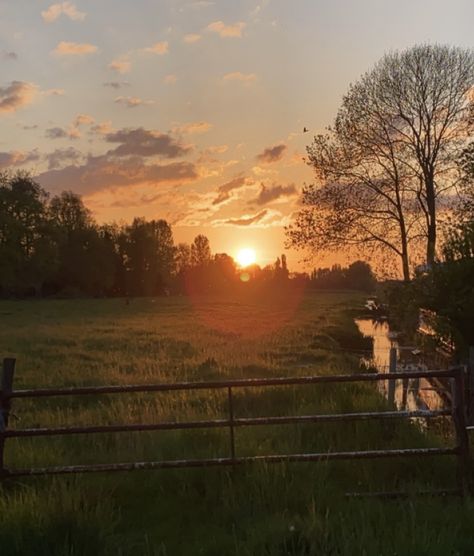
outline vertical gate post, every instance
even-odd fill
[[[229,421],[230,442],[231,456],[232,460],[235,460],[235,449],[234,426],[234,415],[233,400],[232,389],[229,385],[228,390],[228,399]]]
[[[4,433],[8,427],[9,415],[11,403],[11,397],[16,360],[12,358],[5,358],[3,361],[0,388],[1,388],[0,393],[0,479],[5,473],[4,460],[5,438]]]
[[[474,346],[469,346],[469,358],[467,370],[468,381],[467,398],[467,414],[468,422],[470,425],[474,424]]]
[[[464,398],[465,391],[464,378],[464,372],[462,368],[455,369],[455,374],[451,384],[452,398],[452,415],[454,423],[456,435],[456,440],[458,455],[458,463],[457,476],[460,492],[464,497],[469,491],[469,479],[468,475],[469,469],[469,442],[468,433],[466,427],[465,407]]]
[[[395,347],[391,347],[390,350],[389,369],[389,373],[397,373],[397,350]],[[395,390],[396,380],[389,379],[388,384],[388,391],[387,395],[389,403],[392,405],[395,403]]]

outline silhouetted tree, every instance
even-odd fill
[[[364,261],[355,261],[346,269],[345,276],[347,287],[357,290],[369,292],[374,290],[376,280],[369,264]]]
[[[4,292],[13,291],[24,294],[29,291],[40,293],[42,282],[49,277],[55,271],[57,263],[57,255],[55,246],[50,240],[51,231],[47,211],[47,203],[48,197],[46,191],[26,173],[19,172],[15,174],[0,174],[0,283]]]
[[[133,295],[153,295],[163,291],[171,275],[174,264],[174,248],[171,228],[165,220],[153,220],[148,222],[142,218],[135,218],[131,225],[125,228],[126,235],[124,244],[125,258],[125,263],[127,271],[127,291]]]
[[[451,47],[423,45],[400,52],[388,53],[377,65],[350,88],[337,115],[334,127],[325,135],[316,136],[308,151],[309,164],[315,169],[318,184],[305,187],[303,191],[303,208],[298,214],[295,225],[288,230],[289,241],[292,246],[322,250],[337,250],[345,248],[375,249],[394,254],[399,258],[405,280],[410,278],[410,243],[424,237],[427,264],[434,264],[436,249],[439,198],[456,185],[458,178],[456,162],[474,126],[472,90],[474,83],[474,55],[472,51]]]
[[[198,266],[205,265],[210,262],[211,258],[211,253],[209,241],[207,237],[201,234],[196,236],[191,246],[191,261],[193,266]]]

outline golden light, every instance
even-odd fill
[[[256,253],[254,249],[250,248],[242,248],[237,252],[236,259],[237,263],[242,267],[246,267],[256,262]]]

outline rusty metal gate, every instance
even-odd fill
[[[240,379],[220,381],[182,382],[136,385],[31,389],[13,390],[13,381],[15,366],[15,359],[4,359],[0,395],[0,480],[23,477],[100,472],[111,472],[193,467],[234,466],[258,462],[276,463],[281,462],[324,462],[336,460],[354,460],[410,457],[457,456],[457,488],[453,490],[424,491],[429,494],[454,494],[463,495],[467,492],[468,482],[469,441],[466,427],[464,401],[464,368],[388,373],[369,373],[349,375],[341,375]],[[5,466],[4,457],[7,441],[12,438],[45,437],[68,435],[210,428],[227,428],[229,433],[229,452],[225,457],[206,459],[191,459],[62,466],[21,469],[10,469]],[[241,388],[328,384],[338,383],[391,381],[412,378],[434,378],[451,381],[451,408],[433,411],[424,410],[412,411],[389,411],[241,418],[234,414],[233,391]],[[196,421],[103,425],[48,428],[9,428],[9,417],[12,401],[16,399],[153,392],[186,391],[192,390],[227,390],[227,419],[202,420]],[[316,423],[423,418],[429,419],[449,416],[453,421],[455,433],[455,445],[445,447],[355,451],[330,451],[315,453],[270,454],[266,455],[240,456],[236,453],[234,434],[235,428],[268,425],[282,425],[294,423]],[[374,493],[392,496],[404,493]]]

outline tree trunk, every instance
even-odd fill
[[[401,258],[402,258],[402,264],[403,278],[404,282],[410,282],[410,273],[408,256],[408,252],[404,247]]]
[[[426,249],[426,264],[430,267],[435,263],[436,250],[437,229],[436,218],[436,200],[434,182],[433,172],[429,171],[425,177],[426,197],[428,212],[427,246]]]

